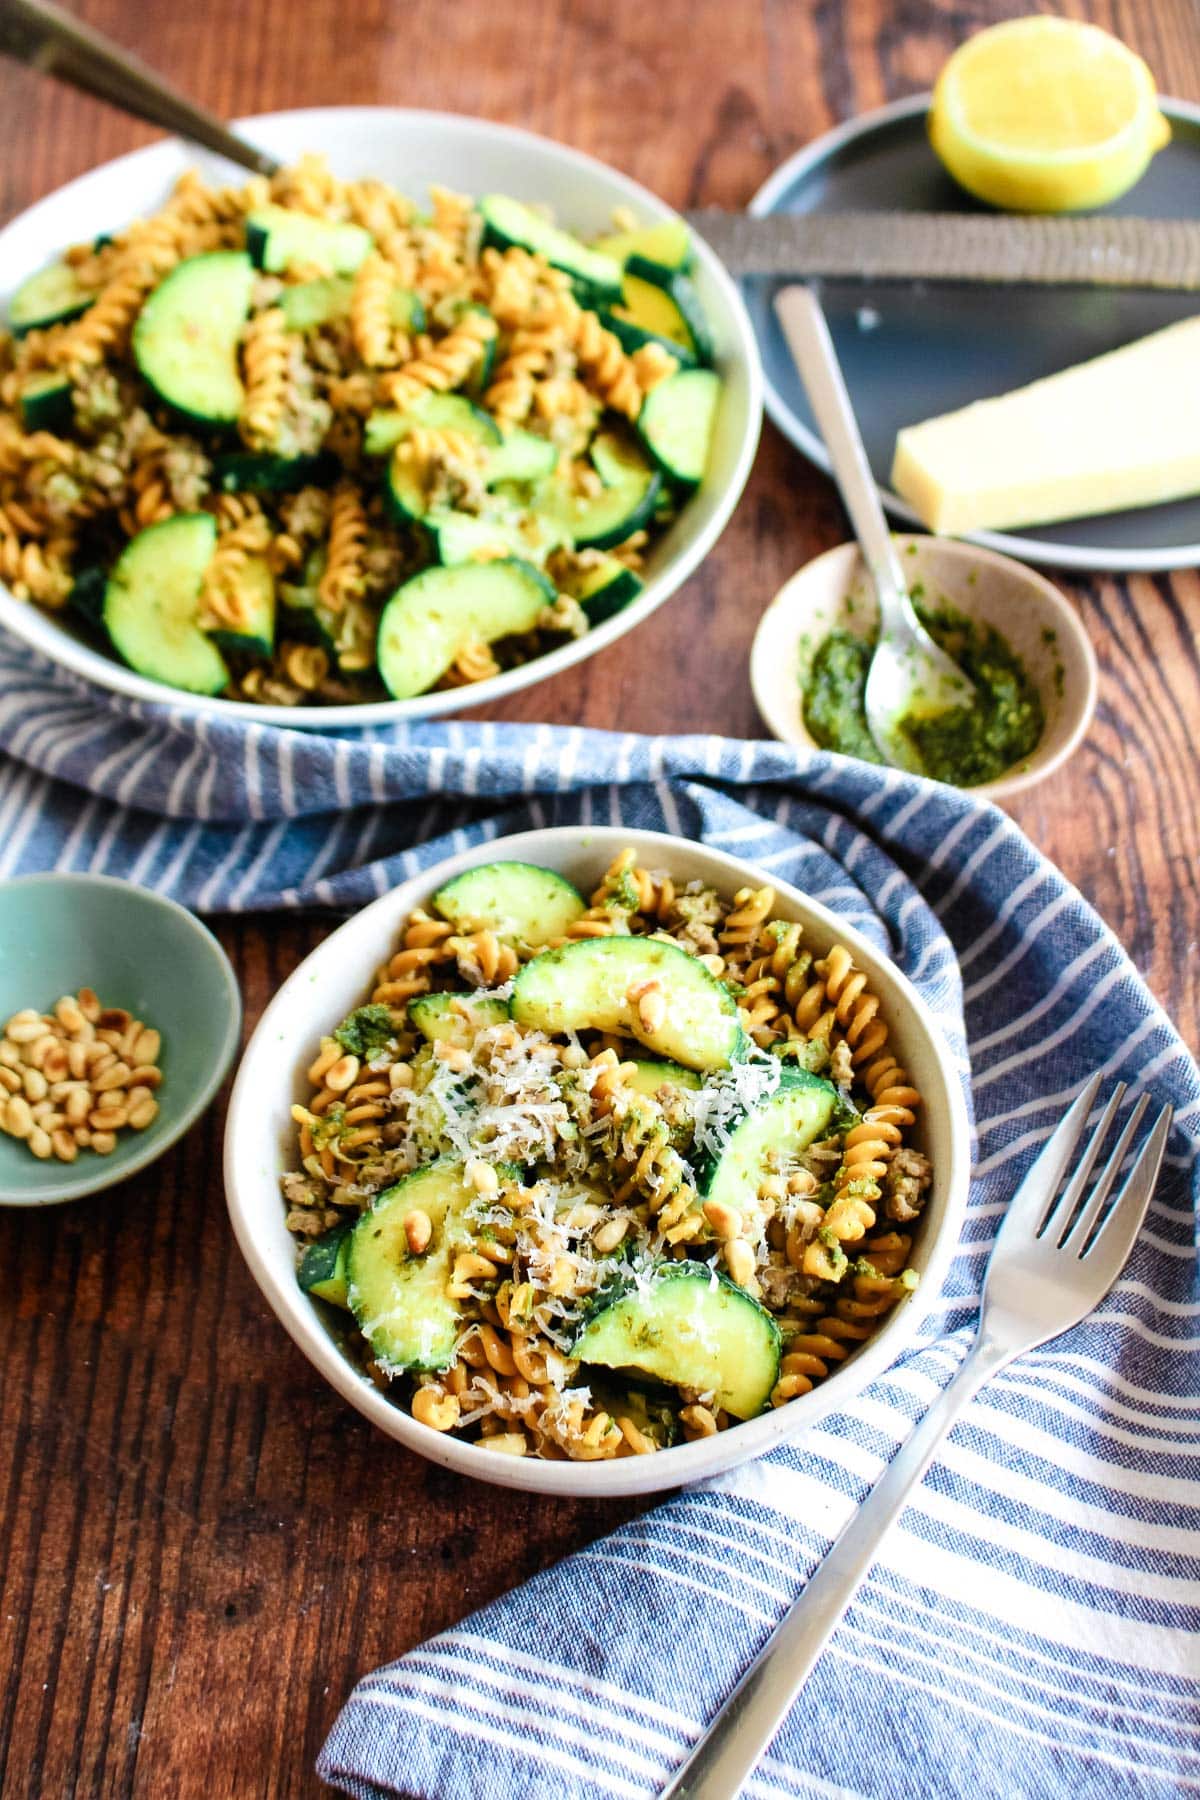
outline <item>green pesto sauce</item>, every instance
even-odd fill
[[[992,781],[1034,751],[1045,725],[1039,692],[1005,639],[993,627],[970,620],[948,607],[936,611],[916,605],[918,616],[935,641],[969,675],[977,690],[976,704],[924,719],[914,715],[901,722],[931,778],[968,788]],[[875,640],[836,630],[823,641],[814,657],[803,693],[803,718],[810,735],[823,747],[876,764],[882,761],[867,726],[863,696]]]

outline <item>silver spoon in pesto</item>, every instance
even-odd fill
[[[878,601],[879,636],[869,668],[864,697],[866,720],[873,740],[886,763],[916,773],[926,772],[909,727],[976,702],[976,689],[970,678],[937,644],[918,619],[887,524],[822,309],[812,289],[798,285],[783,289],[775,299],[775,308],[829,454],[837,483]]]

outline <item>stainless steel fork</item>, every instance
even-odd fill
[[[1164,1106],[1114,1199],[1109,1199],[1150,1100],[1139,1099],[1086,1199],[1084,1195],[1126,1090],[1123,1083],[1115,1088],[1060,1197],[1058,1188],[1077,1150],[1101,1084],[1097,1075],[1083,1089],[1019,1186],[999,1232],[988,1267],[977,1335],[961,1369],[898,1453],[661,1797],[666,1800],[734,1800],[767,1748],[868,1571],[887,1532],[929,1466],[939,1444],[983,1383],[1017,1356],[1071,1328],[1091,1312],[1114,1283],[1128,1259],[1158,1176],[1172,1117],[1172,1108]]]

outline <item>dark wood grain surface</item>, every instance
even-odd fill
[[[99,1202],[0,1220],[0,1356],[0,1792],[9,1797],[287,1796],[315,1795],[314,1755],[352,1680],[618,1522],[633,1506],[540,1500],[452,1478],[383,1440],[316,1380],[261,1302],[227,1229],[220,1177],[220,1107],[167,1160]],[[89,0],[85,15],[225,115],[343,101],[442,107],[520,123],[598,154],[676,203],[741,204],[783,156],[846,116],[925,86],[967,29],[1025,9],[996,0],[525,0],[520,6],[489,0],[267,0],[251,10],[227,1]],[[1200,790],[1194,744],[1200,728],[1200,575],[1067,583],[1099,650],[1102,684],[1095,729],[1066,772],[1012,807],[1014,816],[1108,920],[1191,1043],[1200,1017]],[[704,568],[633,640],[510,702],[503,717],[757,735],[745,661],[756,618],[785,576],[847,533],[832,487],[769,428],[740,511]],[[72,175],[151,138],[141,126],[25,72],[0,66],[0,217],[6,218]],[[1059,10],[1109,26],[1146,55],[1166,92],[1200,100],[1200,17],[1192,0],[1066,0]],[[218,926],[242,983],[249,1029],[276,985],[329,927],[320,922],[253,918]]]

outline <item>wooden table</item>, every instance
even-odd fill
[[[0,1793],[42,1800],[79,1796],[299,1796],[317,1793],[313,1757],[353,1680],[619,1522],[634,1507],[540,1500],[452,1478],[377,1436],[313,1376],[260,1300],[226,1226],[220,1175],[220,1108],[172,1156],[100,1203],[3,1219],[0,1582]],[[188,7],[90,0],[86,15],[224,115],[350,101],[451,108],[517,122],[595,153],[676,203],[739,205],[797,145],[855,112],[928,86],[959,29],[1024,10],[1003,0],[979,0],[952,15],[876,0],[830,7],[817,0],[527,0],[519,9],[482,1],[270,0],[249,11],[229,0]],[[1094,634],[1103,679],[1091,738],[1063,774],[1013,807],[1014,817],[1096,905],[1191,1042],[1200,1018],[1200,792],[1192,738],[1200,725],[1200,576],[1065,583]],[[738,515],[702,571],[634,639],[511,701],[500,716],[660,731],[760,732],[745,669],[757,615],[789,572],[848,533],[833,488],[769,427]],[[0,216],[7,217],[76,173],[149,139],[149,131],[28,73],[0,67]],[[1075,0],[1065,9],[1114,29],[1148,58],[1164,91],[1200,100],[1200,40],[1192,0]],[[219,925],[242,982],[249,1030],[274,988],[329,926],[275,917]]]

